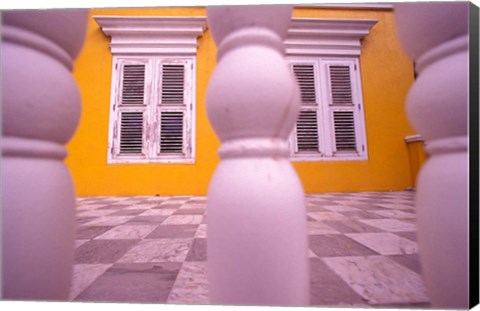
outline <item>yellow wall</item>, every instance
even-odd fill
[[[208,30],[200,37],[197,59],[196,164],[107,164],[107,150],[112,56],[108,47],[109,38],[105,36],[94,20],[90,18],[85,45],[75,64],[74,75],[79,85],[83,101],[82,117],[77,132],[68,146],[69,156],[66,161],[72,173],[78,195],[167,195],[180,194],[206,195],[210,178],[219,160],[216,152],[220,144],[208,122],[205,106],[205,96],[208,80],[214,68],[216,48]],[[406,120],[403,103],[408,89],[413,80],[413,66],[400,50],[394,31],[393,11],[340,10],[320,9],[295,9],[294,17],[345,18],[363,18],[380,20],[362,44],[362,53],[360,60],[369,161],[333,161],[293,163],[307,192],[401,190],[413,185],[407,149],[403,138],[414,133]],[[205,8],[161,8],[149,9],[92,9],[89,15],[118,15],[205,16]]]

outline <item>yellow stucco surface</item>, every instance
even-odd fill
[[[200,37],[197,57],[196,132],[196,164],[107,164],[108,134],[112,57],[108,45],[110,37],[105,36],[94,20],[90,17],[85,45],[75,64],[74,77],[78,82],[83,102],[82,114],[78,130],[68,145],[69,155],[66,162],[72,174],[77,195],[206,195],[210,178],[219,160],[217,153],[219,142],[208,122],[205,105],[205,97],[208,80],[214,69],[216,48],[208,30]],[[346,18],[379,19],[369,35],[362,41],[362,53],[360,57],[360,65],[368,151],[368,161],[326,161],[293,163],[307,193],[334,191],[367,191],[402,190],[413,185],[408,152],[404,137],[415,133],[407,121],[404,111],[404,99],[413,80],[413,66],[401,50],[395,34],[393,11],[389,10],[353,10],[301,9],[294,10],[294,17]],[[139,8],[135,9],[95,9],[90,11],[90,16],[107,15],[205,16],[205,8]]]

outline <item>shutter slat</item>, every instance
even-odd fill
[[[145,74],[145,64],[125,64],[123,67],[122,97],[121,104],[124,105],[143,105],[144,103]]]
[[[181,111],[163,111],[161,114],[161,121],[160,144],[160,153],[168,153],[183,154],[183,141],[184,113]]]
[[[317,111],[311,110],[306,111],[301,111],[298,119],[296,124],[297,140],[297,146],[298,152],[309,152],[313,151],[318,152],[318,130]]]
[[[333,112],[336,152],[355,152],[357,151],[355,131],[354,120],[354,111],[335,111]]]
[[[142,154],[143,140],[143,112],[121,112],[120,137],[120,154]]]
[[[350,67],[343,65],[330,65],[329,68],[330,80],[330,84],[332,100],[331,105],[353,105],[352,92],[351,80],[350,75]]]
[[[185,66],[182,64],[163,64],[162,69],[162,88],[161,105],[173,105],[184,104],[185,72]]]

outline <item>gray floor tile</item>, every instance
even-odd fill
[[[115,226],[77,226],[76,231],[76,239],[92,239],[101,234],[113,228]]]
[[[419,254],[406,254],[402,255],[394,255],[386,256],[389,258],[404,266],[420,275],[422,275],[422,270],[420,261]]]
[[[181,263],[133,263],[129,264],[115,264],[98,278],[74,300],[78,301],[113,302],[138,302],[165,303],[180,269]]]
[[[75,259],[75,263],[91,264],[104,263],[115,263],[119,259],[131,248],[139,242],[138,240],[92,240],[83,244],[76,248]]]
[[[146,239],[165,238],[187,238],[194,237],[195,233],[198,228],[198,225],[190,225],[159,225],[156,229],[146,236]]]
[[[184,262],[193,241],[193,238],[177,238],[175,239],[148,239],[142,240],[121,257],[118,262],[127,263],[147,263],[178,262]]]
[[[396,219],[362,219],[358,221],[366,224],[383,230],[389,232],[411,232],[416,231],[416,226],[414,221],[410,221],[407,219],[398,220]]]
[[[193,262],[184,262],[177,278],[168,298],[167,303],[180,304],[209,304],[207,273],[207,263],[203,261],[202,262],[197,261]]]
[[[165,202],[161,204],[154,208],[159,209],[176,209],[178,208],[183,204],[179,203],[170,203],[166,201],[167,202]]]
[[[174,215],[203,215],[205,212],[205,210],[203,209],[179,209],[172,214]]]
[[[197,239],[194,239],[193,243],[187,255],[186,260],[187,261],[206,261],[207,259],[207,240],[205,239],[201,239],[195,238]]]
[[[126,222],[125,224],[138,224],[142,225],[151,224],[161,224],[164,220],[168,218],[168,216],[135,216],[135,217]]]
[[[350,219],[374,219],[385,218],[382,216],[380,216],[373,213],[370,213],[366,211],[347,211],[343,212],[339,212]]]
[[[107,204],[106,206],[98,208],[101,209],[111,209],[120,210],[130,206],[129,204],[119,204],[113,203],[111,204]]]
[[[383,304],[410,303],[419,303],[428,302],[428,298],[426,292],[421,276],[407,268],[384,256],[351,256],[347,257],[334,257],[322,258],[329,268],[342,278],[351,288],[365,299],[365,301],[372,305]]]
[[[347,220],[345,221],[324,221],[324,223],[342,233],[351,233],[372,232],[383,232],[382,230],[357,221]]]
[[[382,255],[398,255],[413,254],[418,252],[418,248],[417,243],[389,232],[384,232],[380,233],[357,233],[345,234],[350,238],[367,247]]]
[[[312,258],[309,260],[310,264],[310,304],[313,306],[326,306],[356,304],[363,303],[362,297],[355,292],[336,274],[322,261],[318,258]]]
[[[313,235],[309,236],[309,246],[312,251],[319,257],[329,257],[346,256],[373,255],[378,254],[357,242],[343,235],[337,234],[326,234],[324,235]]]
[[[114,216],[131,215],[138,215],[146,211],[145,209],[121,209],[109,215]]]

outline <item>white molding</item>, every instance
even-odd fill
[[[293,18],[291,22],[287,37],[285,41],[286,52],[287,56],[360,56],[361,45],[360,40],[369,34],[370,30],[379,21],[375,19],[339,19],[305,18]]]
[[[141,16],[94,16],[95,20],[105,34],[111,37],[110,47],[112,54],[133,55],[173,55],[177,56],[184,55],[196,55],[197,47],[197,38],[202,35],[206,28],[206,17],[198,16],[189,17]]]
[[[404,139],[406,143],[415,142],[424,142],[424,138],[420,135],[418,134],[414,134],[416,135],[410,135],[405,137]]]
[[[291,155],[290,157],[290,161],[293,162],[325,162],[334,161],[332,162],[341,161],[367,161],[369,160],[367,155],[359,155],[331,156],[328,157],[316,155],[312,155],[300,154],[302,155],[299,154],[295,155]]]
[[[391,3],[330,3],[328,4],[316,4],[304,5],[300,4],[294,6],[297,8],[312,8],[345,9],[354,9],[377,10],[393,10],[394,5]]]

